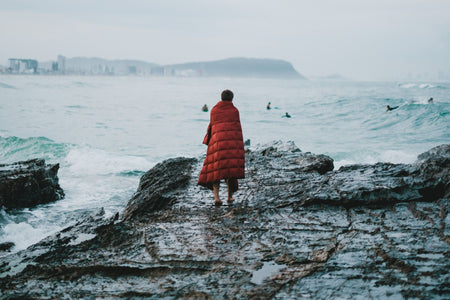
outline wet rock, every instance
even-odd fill
[[[437,198],[442,197],[445,192],[445,197],[450,197],[449,191],[450,173],[448,169],[450,165],[450,143],[445,145],[435,147],[426,152],[419,155],[416,164],[419,170],[421,177],[430,182],[434,184],[434,189],[430,190],[425,190],[422,192],[430,197],[434,197],[433,196]]]
[[[158,164],[153,168],[144,174],[141,178],[137,192],[128,203],[122,218],[126,220],[143,216],[148,212],[152,212],[161,209],[170,205],[175,201],[178,195],[182,194],[182,190],[186,187],[191,177],[192,164],[198,160],[191,158],[173,158]]]
[[[168,160],[156,166],[142,177],[138,189],[122,215],[105,218],[102,211],[23,251],[0,258],[0,283],[3,297],[54,298],[69,297],[73,298],[204,299],[287,299],[310,298],[380,299],[393,298],[445,299],[450,297],[449,281],[450,255],[450,225],[448,189],[449,164],[441,161],[449,154],[445,146],[419,157],[418,162],[410,165],[385,163],[347,166],[334,171],[330,169],[328,158],[301,152],[295,145],[278,142],[246,153],[246,176],[235,195],[236,203],[231,206],[214,207],[212,192],[196,185],[203,160],[181,158]],[[227,196],[222,186],[221,197]],[[324,170],[317,165],[329,165]],[[439,174],[439,178],[433,177],[432,172]]]
[[[0,243],[0,251],[9,251],[16,245],[12,242],[3,242],[5,243]]]
[[[421,189],[425,187],[431,186],[431,184],[427,185],[422,179],[417,177],[417,173],[415,168],[411,166],[402,164],[378,163],[374,165],[357,165],[342,167],[337,171],[328,176],[326,185],[330,189],[335,190],[339,197],[338,201],[344,205],[349,206],[353,206],[373,204],[391,204],[399,202],[404,202],[422,200],[427,201],[421,193]],[[320,202],[320,198],[315,202]]]
[[[0,207],[4,207],[8,209],[15,208],[21,208],[32,207],[41,204],[52,202],[64,198],[64,193],[59,184],[59,180],[57,174],[59,168],[59,164],[47,165],[43,159],[34,159],[27,161],[19,162],[11,164],[0,164]]]

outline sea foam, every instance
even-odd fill
[[[135,171],[146,171],[155,164],[142,157],[135,156],[114,154],[101,149],[97,149],[87,146],[79,146],[71,149],[65,158],[64,164],[67,168],[67,172],[74,176],[98,175],[102,175],[134,172]]]

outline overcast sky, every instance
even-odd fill
[[[450,74],[450,0],[273,0],[125,0],[0,0],[0,64],[7,65],[8,57],[33,58],[40,61],[55,60],[58,53],[69,57],[82,56],[112,59],[137,59],[162,64],[221,59],[231,57],[277,58],[291,62],[297,71],[308,77],[328,75],[338,73],[353,79],[397,79],[409,73],[421,73],[436,74],[440,71]]]

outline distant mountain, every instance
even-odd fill
[[[236,77],[281,78],[307,79],[294,69],[291,63],[283,60],[271,59],[243,58],[230,58],[221,60],[200,62],[192,62],[180,64],[164,65],[137,60],[109,60],[95,57],[91,58],[83,57],[65,58],[61,56],[64,60],[58,60],[58,64],[55,67],[55,62],[50,61],[40,63],[39,66],[45,70],[52,70],[60,73],[67,74],[102,75],[142,75],[165,76],[181,76],[190,77],[203,76],[207,77],[211,76]]]
[[[259,77],[276,78],[274,77],[289,78],[306,79],[303,75],[299,74],[294,68],[291,63],[282,60],[272,59],[242,58],[230,58],[221,60],[204,62],[193,62],[181,64],[165,65],[164,68],[176,74],[183,74],[184,71],[187,75],[193,73],[202,76],[218,76],[241,77]]]
[[[116,75],[141,74],[150,74],[152,69],[159,66],[156,64],[143,61],[139,60],[110,60],[99,58],[74,57],[66,59],[66,70],[69,72],[80,72],[84,71],[89,70],[93,72],[104,73],[109,72]]]
[[[104,64],[125,65],[144,65],[152,67],[157,66],[157,64],[144,61],[140,60],[121,59],[117,60],[109,60],[101,58],[94,57],[90,58],[84,57],[75,57],[71,58],[67,58],[66,60],[66,64],[69,65],[73,64],[77,65],[82,64],[87,64],[91,65],[96,64]]]

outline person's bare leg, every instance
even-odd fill
[[[222,202],[219,197],[219,193],[220,181],[216,181],[215,183],[214,181],[213,188],[215,203],[217,205],[221,205],[222,203]]]
[[[233,193],[230,186],[229,181],[229,179],[226,179],[227,186],[228,196],[227,202],[230,204],[234,202],[235,199],[232,197]]]

